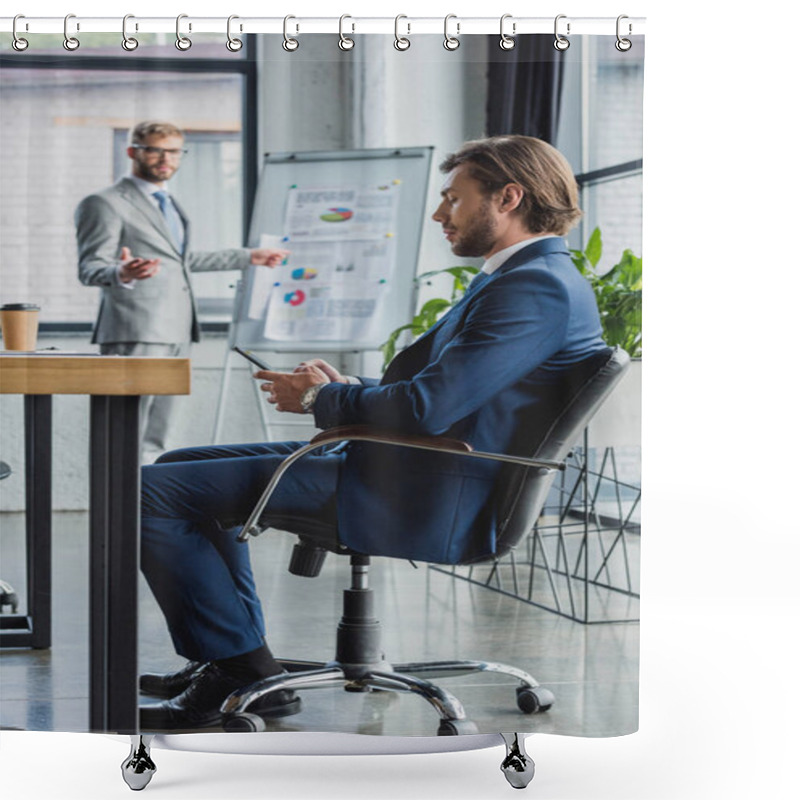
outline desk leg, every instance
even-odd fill
[[[90,727],[92,731],[131,734],[138,733],[137,590],[139,559],[139,396],[92,396],[91,401],[90,485]]]
[[[27,601],[25,614],[0,614],[0,647],[29,647],[43,649],[51,647],[52,539],[52,452],[52,397],[48,395],[26,395],[24,400],[25,460],[25,534]]]
[[[31,647],[44,649],[51,647],[52,564],[52,397],[48,395],[27,395],[25,399],[25,419],[26,441],[25,445],[26,495],[26,527],[28,612],[31,618]]]

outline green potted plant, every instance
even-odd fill
[[[619,345],[634,358],[641,358],[642,352],[642,258],[634,255],[630,249],[625,249],[619,261],[604,273],[598,273],[597,266],[602,255],[602,241],[600,229],[595,228],[583,250],[571,250],[573,263],[589,281],[594,291],[601,318],[605,341],[611,346]]]
[[[594,291],[601,319],[605,341],[612,346],[619,345],[632,356],[631,367],[613,393],[592,421],[590,427],[590,442],[594,448],[641,447],[642,348],[642,258],[637,256],[629,249],[625,249],[617,263],[601,273],[597,269],[603,250],[600,228],[595,228],[583,250],[571,250],[573,262],[590,283]]]

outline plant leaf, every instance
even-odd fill
[[[602,255],[602,242],[601,233],[599,227],[596,227],[592,233],[587,243],[584,251],[587,259],[591,263],[592,267],[596,267],[599,262]]]

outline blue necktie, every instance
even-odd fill
[[[166,191],[160,190],[153,193],[153,195],[158,201],[160,209],[166,220],[169,229],[175,243],[180,253],[183,254],[184,246],[184,228],[183,223],[174,205]]]
[[[489,274],[483,271],[480,271],[473,277],[467,288],[466,294],[470,294],[474,292],[484,281],[490,277]]]

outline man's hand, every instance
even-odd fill
[[[289,254],[289,250],[274,249],[266,248],[259,248],[250,250],[251,264],[272,267],[279,266]]]
[[[267,401],[275,406],[277,410],[283,412],[304,413],[300,400],[301,396],[306,389],[317,384],[326,384],[330,382],[328,377],[321,369],[312,366],[306,371],[300,372],[286,373],[263,370],[254,373],[255,378],[265,381],[261,386],[261,390],[269,393]]]
[[[145,259],[132,257],[129,247],[123,247],[120,255],[119,278],[124,283],[128,283],[133,280],[143,280],[151,277],[158,273],[160,266],[160,259]]]
[[[312,372],[316,370],[320,371],[327,377],[330,382],[334,382],[347,383],[346,379],[332,366],[323,360],[318,358],[302,362],[294,369],[294,373]]]

